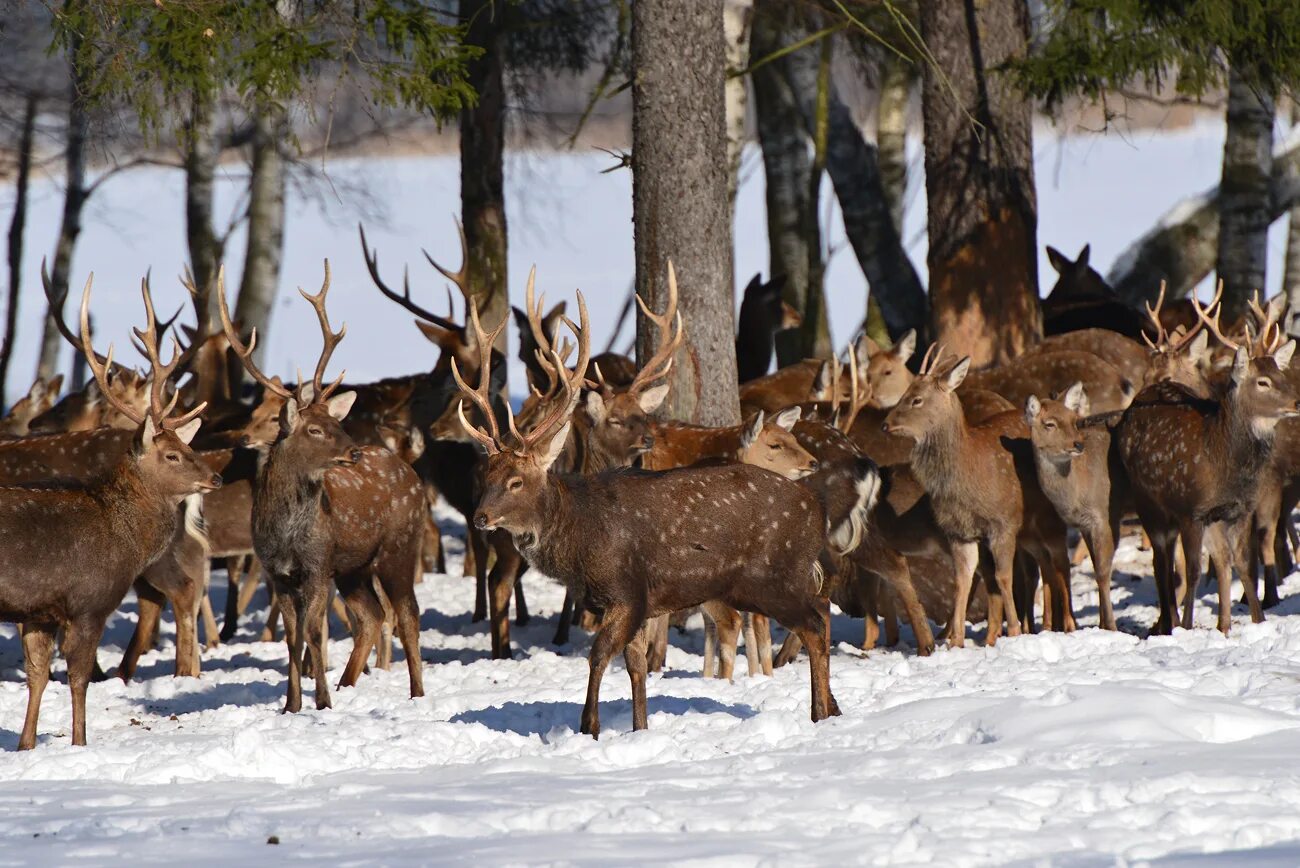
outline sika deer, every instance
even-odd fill
[[[410,466],[383,447],[357,447],[340,425],[354,401],[353,392],[334,394],[343,376],[325,386],[323,378],[333,352],[347,330],[332,330],[324,307],[331,279],[326,260],[324,283],[316,296],[299,290],[315,311],[323,336],[323,347],[310,383],[300,384],[295,395],[263,373],[251,360],[257,334],[253,332],[246,347],[234,330],[219,277],[220,314],[227,339],[252,377],[283,400],[278,437],[268,450],[254,487],[252,523],[255,552],[272,578],[285,622],[290,661],[286,712],[300,711],[304,642],[312,655],[317,709],[331,707],[324,663],[326,648],[322,628],[332,580],[343,597],[354,624],[354,646],[338,686],[354,686],[380,634],[385,612],[375,581],[393,607],[398,635],[406,656],[412,698],[423,695],[417,608],[414,592],[425,498],[418,478]]]
[[[0,436],[21,437],[29,433],[29,427],[33,419],[50,410],[56,402],[63,382],[63,375],[59,374],[48,381],[37,379],[30,388],[28,393],[13,404],[6,415],[0,421]]]
[[[507,530],[530,562],[603,610],[604,616],[590,654],[590,675],[580,731],[598,737],[600,729],[598,704],[601,681],[610,658],[623,649],[633,689],[633,727],[646,728],[645,618],[718,600],[736,608],[771,615],[799,633],[810,649],[813,687],[812,716],[815,721],[839,713],[829,685],[829,613],[816,560],[827,533],[822,509],[812,492],[773,474],[743,465],[685,469],[663,473],[612,471],[589,476],[558,476],[547,473],[563,448],[590,352],[586,306],[579,294],[580,327],[567,323],[578,338],[579,358],[574,374],[563,374],[563,398],[529,434],[521,434],[509,416],[510,440],[502,438],[491,403],[489,377],[481,373],[479,387],[470,390],[453,367],[459,388],[473,402],[487,429],[463,423],[486,452],[485,489],[474,519],[478,528]],[[755,527],[772,531],[754,538]],[[477,306],[471,305],[471,320],[477,322]]]
[[[1103,418],[1089,419],[1089,402],[1082,384],[1074,384],[1060,400],[1029,397],[1025,412],[1031,435],[1040,486],[1066,524],[1080,529],[1090,553],[1099,591],[1100,627],[1106,630],[1116,630],[1110,592],[1114,553],[1123,516],[1132,510],[1132,499],[1123,465],[1117,449],[1113,448],[1111,431]]]
[[[148,412],[139,416],[139,428],[132,447],[106,475],[84,484],[55,484],[0,488],[0,588],[0,619],[21,623],[29,699],[19,750],[35,747],[40,701],[49,677],[50,656],[57,631],[63,630],[62,652],[67,660],[73,712],[72,744],[86,744],[86,692],[104,625],[140,572],[164,553],[172,538],[181,501],[191,495],[218,487],[221,481],[197,461],[187,445],[198,429],[201,406],[178,417],[168,417],[171,408],[162,401],[162,387],[172,366],[160,364],[156,350],[156,332],[151,311],[149,329],[135,332],[152,351],[154,387]],[[106,381],[113,348],[102,366],[90,345],[88,310],[92,278],[86,282],[81,309],[82,345],[97,380]],[[135,414],[135,409],[124,403],[115,408],[126,417]]]
[[[783,274],[764,283],[757,273],[744,290],[737,320],[736,350],[738,381],[743,383],[765,375],[772,361],[776,333],[799,327],[802,322],[802,315],[782,299],[782,292],[787,281]]]
[[[992,555],[996,584],[989,584],[989,625],[987,642],[992,645],[1000,635],[1004,608],[1010,636],[1021,633],[1013,592],[1013,573],[1018,546],[1034,556],[1045,573],[1050,588],[1063,605],[1063,615],[1053,623],[1072,630],[1068,586],[1069,566],[1065,548],[1065,528],[1037,485],[1026,431],[1019,412],[1002,414],[974,426],[967,422],[956,394],[970,366],[966,357],[950,368],[938,364],[943,351],[932,347],[919,374],[901,402],[886,416],[884,431],[914,439],[911,468],[930,496],[935,519],[950,541],[955,571],[955,600],[947,638],[950,646],[961,647],[964,642],[966,603],[979,560],[979,543],[985,544]]]
[[[1298,415],[1297,393],[1284,376],[1296,348],[1294,340],[1282,344],[1280,331],[1260,336],[1256,346],[1239,345],[1222,334],[1217,309],[1213,319],[1193,300],[1198,317],[1235,354],[1231,377],[1223,394],[1215,400],[1204,400],[1171,383],[1148,388],[1124,414],[1117,431],[1120,453],[1132,484],[1137,510],[1151,542],[1160,608],[1155,632],[1170,633],[1176,620],[1176,592],[1173,559],[1175,541],[1181,535],[1186,571],[1186,593],[1183,602],[1182,627],[1191,628],[1203,536],[1210,525],[1223,522],[1228,551],[1238,561],[1240,544],[1258,500],[1260,479],[1272,458],[1275,431],[1280,420]],[[1227,635],[1231,622],[1229,591],[1232,571],[1219,568],[1219,629]],[[1245,590],[1254,622],[1263,619],[1254,581],[1245,581]]]

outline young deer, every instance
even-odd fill
[[[1102,418],[1089,418],[1090,408],[1084,385],[1075,383],[1060,400],[1029,397],[1024,413],[1031,432],[1039,484],[1064,521],[1081,531],[1091,557],[1099,591],[1100,627],[1106,630],[1116,630],[1110,594],[1114,555],[1123,516],[1132,510],[1132,499],[1124,469],[1117,449],[1112,447],[1112,433]]]
[[[47,381],[38,378],[30,388],[28,393],[13,404],[6,415],[0,421],[0,437],[19,437],[27,435],[32,420],[51,409],[57,401],[64,375],[60,374]]]
[[[132,448],[104,475],[90,482],[0,488],[0,600],[0,619],[21,623],[29,699],[19,750],[35,747],[40,700],[49,678],[50,659],[56,632],[63,630],[62,652],[67,660],[73,712],[72,744],[86,744],[86,691],[107,617],[118,607],[135,578],[166,551],[175,531],[179,505],[189,496],[219,487],[221,480],[198,462],[187,445],[197,431],[202,405],[178,417],[168,416],[172,408],[163,399],[163,387],[176,362],[164,366],[158,355],[156,323],[146,294],[149,326],[135,332],[148,351],[153,372],[150,409],[136,419],[139,426]],[[106,385],[112,347],[103,366],[91,347],[88,310],[93,276],[86,282],[81,309],[82,345],[96,379]],[[135,414],[134,408],[123,403],[115,409],[128,417]]]
[[[1257,503],[1261,476],[1271,459],[1278,421],[1298,415],[1297,393],[1284,376],[1296,347],[1294,340],[1282,344],[1280,328],[1261,336],[1253,347],[1236,343],[1221,333],[1218,310],[1212,318],[1192,299],[1198,317],[1235,356],[1227,389],[1215,400],[1205,400],[1170,382],[1149,388],[1126,410],[1117,430],[1119,450],[1132,485],[1137,510],[1151,542],[1161,612],[1155,632],[1170,633],[1176,621],[1176,591],[1173,558],[1175,541],[1181,536],[1186,569],[1186,593],[1183,602],[1182,627],[1191,628],[1202,543],[1208,526],[1221,522],[1234,560]],[[1219,630],[1228,634],[1231,622],[1229,594],[1231,571],[1219,568]],[[1253,621],[1263,620],[1254,581],[1245,581],[1245,589]]]
[[[839,713],[829,685],[829,612],[816,562],[826,534],[823,511],[812,492],[773,474],[743,465],[685,469],[663,473],[612,471],[589,476],[559,476],[547,473],[563,448],[590,352],[586,306],[579,294],[580,327],[567,324],[578,338],[579,358],[574,372],[563,374],[563,398],[529,434],[520,433],[509,415],[510,439],[502,438],[491,403],[489,376],[482,372],[478,388],[470,389],[453,368],[461,392],[473,402],[487,429],[463,423],[485,452],[484,492],[474,519],[478,528],[507,530],[529,562],[605,612],[590,655],[590,675],[580,731],[597,737],[600,730],[598,705],[600,685],[610,658],[623,649],[632,685],[634,729],[647,726],[645,619],[718,599],[734,608],[768,614],[799,633],[810,650],[813,688],[812,717],[815,721]],[[754,538],[755,527],[769,528],[770,532]],[[477,322],[477,308],[471,305],[471,319]]]
[[[286,711],[300,711],[304,643],[312,655],[317,709],[331,707],[325,669],[325,639],[322,626],[333,580],[354,622],[354,646],[338,686],[354,686],[379,636],[385,615],[375,580],[393,608],[398,634],[406,656],[412,697],[423,696],[417,608],[414,591],[425,497],[413,468],[383,447],[358,447],[340,425],[354,401],[353,392],[334,394],[343,376],[326,385],[323,378],[333,352],[347,331],[331,330],[325,306],[331,278],[326,260],[324,283],[316,296],[299,290],[315,311],[324,341],[312,379],[292,393],[260,370],[252,361],[256,332],[245,347],[230,320],[223,285],[218,287],[223,330],[249,375],[283,400],[278,436],[267,452],[253,491],[252,535],[258,557],[272,578],[285,621],[290,662]]]
[[[914,440],[911,468],[930,496],[935,519],[950,541],[955,573],[955,601],[946,639],[951,647],[964,644],[966,603],[979,560],[979,546],[982,542],[992,554],[996,583],[990,585],[988,644],[1000,637],[1004,609],[1010,636],[1021,633],[1013,592],[1013,574],[1018,546],[1035,556],[1064,612],[1054,623],[1072,630],[1068,586],[1069,566],[1065,548],[1065,528],[1037,485],[1022,418],[1018,412],[1005,413],[974,426],[967,422],[956,393],[969,369],[969,358],[963,358],[953,367],[939,364],[943,349],[931,347],[921,371],[898,405],[889,413],[883,426],[886,432],[906,436]]]

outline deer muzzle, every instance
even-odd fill
[[[474,524],[477,529],[485,531],[492,531],[496,529],[495,524],[490,521],[487,515],[484,511],[480,510],[475,513],[474,520]]]
[[[213,491],[220,488],[223,484],[223,480],[220,474],[213,473],[206,483],[199,483],[199,488],[205,491]]]

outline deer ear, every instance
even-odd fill
[[[446,349],[454,345],[461,340],[461,334],[423,320],[415,319],[415,324],[422,334],[430,341],[441,348]]]
[[[149,448],[158,434],[158,431],[154,424],[152,416],[146,415],[143,425],[142,432],[142,442],[145,448]]]
[[[1232,381],[1239,386],[1249,375],[1249,355],[1247,351],[1244,347],[1238,347],[1235,353],[1234,357],[1232,373]]]
[[[1080,269],[1087,268],[1089,264],[1090,254],[1090,243],[1084,245],[1074,263],[1074,267]]]
[[[291,434],[298,426],[300,419],[300,411],[296,399],[291,397],[285,401],[281,409],[280,418],[280,428],[287,434]]]
[[[1193,339],[1189,347],[1188,353],[1189,357],[1194,363],[1203,358],[1208,350],[1209,342],[1209,335],[1207,331],[1201,330]]]
[[[1280,369],[1284,370],[1288,368],[1292,359],[1297,346],[1295,340],[1290,340],[1274,353],[1273,357],[1274,361]]]
[[[740,442],[741,449],[747,449],[752,446],[760,434],[765,422],[765,413],[761,409],[751,420],[746,426],[742,432]]]
[[[817,394],[824,395],[831,389],[833,370],[832,365],[828,362],[822,362],[815,379],[814,388]]]
[[[190,444],[196,435],[200,427],[202,422],[201,418],[196,418],[191,420],[184,425],[174,431],[177,437],[186,445]]]
[[[944,384],[951,390],[956,390],[964,380],[970,368],[971,360],[969,356],[961,359],[944,377]]]
[[[332,396],[327,402],[327,410],[330,416],[337,420],[341,421],[346,418],[356,399],[357,393],[353,391],[348,391]]]
[[[1067,408],[1081,416],[1088,416],[1089,402],[1082,382],[1076,382],[1067,389],[1064,397],[1063,402]]]
[[[652,413],[660,406],[667,396],[670,386],[668,383],[664,383],[646,390],[638,397],[638,404],[643,413]]]
[[[560,427],[538,459],[538,463],[543,472],[547,471],[559,457],[565,446],[571,427],[571,421],[567,421],[564,425]]]
[[[47,384],[47,395],[52,396],[56,396],[61,392],[64,379],[64,375],[61,373],[54,376]]]
[[[857,364],[860,368],[864,369],[869,362],[870,358],[881,351],[881,347],[870,337],[864,332],[855,343],[854,348]]]
[[[784,410],[775,417],[775,424],[784,430],[791,431],[801,416],[801,407],[795,406]]]
[[[917,337],[915,329],[910,329],[902,335],[894,345],[893,351],[901,363],[905,363],[911,358],[915,351],[917,342]]]
[[[600,425],[605,419],[607,415],[607,411],[601,394],[597,391],[589,391],[587,395],[585,403],[585,410],[594,425]]]
[[[1041,410],[1041,403],[1035,395],[1030,395],[1026,401],[1025,412],[1025,419],[1028,424],[1032,425],[1038,416]]]
[[[1073,263],[1058,250],[1050,245],[1046,247],[1046,252],[1050,263],[1056,272],[1063,275],[1070,269]]]

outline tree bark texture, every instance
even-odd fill
[[[931,313],[936,336],[958,354],[969,354],[977,366],[1010,361],[1041,337],[1037,276],[1036,203],[1032,155],[1032,106],[1005,77],[993,71],[999,64],[1025,53],[1030,22],[1025,0],[926,0],[920,4],[921,33],[935,63],[925,65],[923,87],[929,250],[928,255]]]
[[[1273,97],[1252,85],[1243,66],[1235,62],[1230,72],[1222,174],[1220,184],[1218,250],[1216,269],[1224,287],[1223,308],[1226,321],[1235,321],[1246,309],[1247,302],[1255,292],[1266,290],[1267,238],[1270,223],[1269,188],[1273,157],[1272,146],[1275,111]]]
[[[26,221],[29,185],[33,158],[35,123],[39,102],[36,93],[29,93],[25,101],[18,149],[13,210],[8,235],[9,284],[4,327],[3,343],[0,347],[0,404],[6,404],[8,374],[13,350],[20,301],[21,269]]]
[[[826,167],[840,205],[845,233],[893,337],[897,337],[911,327],[923,337],[928,333],[928,307],[927,296],[893,223],[881,177],[876,146],[866,141],[832,84],[829,95],[826,152]],[[803,119],[805,130],[811,135],[816,122],[818,47],[810,46],[785,56],[779,61]],[[809,35],[806,25],[794,24],[785,31],[787,44]]]
[[[739,423],[736,363],[731,228],[728,209],[725,118],[725,54],[722,0],[638,0],[633,6],[633,206],[637,289],[656,312],[664,310],[669,260],[675,267],[679,289],[679,307],[685,326],[685,341],[673,364],[671,389],[663,411],[669,418],[706,425],[726,425]],[[656,328],[638,316],[638,359],[644,364],[660,340]]]
[[[1300,333],[1300,293],[1300,204],[1290,206],[1282,288],[1281,291],[1287,296],[1290,320],[1287,324],[1289,332],[1294,336]],[[1293,132],[1300,124],[1300,108],[1292,97],[1290,111],[1290,121]],[[1293,176],[1300,176],[1300,165],[1292,169]]]
[[[468,81],[478,95],[476,103],[460,113],[461,215],[468,247],[468,286],[477,303],[484,328],[490,330],[510,314],[507,260],[507,226],[503,183],[505,108],[503,41],[499,26],[505,11],[504,0],[460,0],[460,15],[468,25],[466,43],[483,48],[483,54],[468,64]],[[507,331],[503,330],[495,346],[505,352]]]
[[[729,213],[733,215],[745,138],[748,97],[745,76],[730,74],[748,66],[750,56],[752,0],[724,0],[724,32],[726,43],[726,61],[728,73],[725,87],[727,154],[727,176]]]
[[[186,228],[191,270],[197,287],[213,287],[221,254],[221,245],[214,228],[214,179],[219,151],[214,129],[211,106],[197,96],[193,101],[190,116],[184,125],[184,152]],[[220,330],[217,295],[213,290],[208,296],[206,334]]]
[[[908,181],[908,167],[906,151],[907,131],[907,111],[916,69],[908,60],[889,53],[882,62],[880,93],[877,115],[877,144],[882,185],[896,231],[903,236],[903,217]]]
[[[809,202],[812,172],[812,154],[800,111],[778,61],[765,64],[752,71],[756,124],[764,165],[769,251],[769,280],[785,274],[784,299],[809,320],[808,291],[810,268],[814,255],[820,256],[821,244],[816,205]],[[755,0],[751,46],[754,59],[765,58],[782,47],[790,9],[778,0]],[[777,365],[781,367],[804,359],[806,352],[802,332],[791,330],[776,335]],[[814,319],[826,323],[824,310]]]
[[[255,362],[263,362],[270,319],[278,289],[284,238],[287,165],[278,147],[285,134],[286,121],[276,108],[264,107],[257,112],[252,142],[252,163],[250,176],[246,255],[235,316],[246,336],[255,327],[260,337],[254,350]]]

